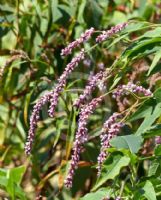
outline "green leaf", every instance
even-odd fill
[[[142,26],[143,28],[145,24],[141,22],[137,23],[132,23],[128,25],[125,29],[125,32],[129,33],[140,30],[141,28],[142,30]]]
[[[154,96],[155,98],[157,103],[160,103],[161,101],[161,88],[159,88],[154,92]]]
[[[161,57],[161,49],[157,51],[152,62],[152,63],[150,67],[147,75],[149,76],[151,72],[155,67],[159,61]]]
[[[156,147],[154,152],[156,156],[161,156],[161,145],[160,145],[156,146]]]
[[[113,18],[111,20],[113,24],[118,24],[124,22],[128,21],[127,20],[127,15],[126,15],[122,12],[118,11],[114,11],[113,16]]]
[[[84,23],[84,18],[83,17],[84,11],[86,4],[86,0],[82,0],[80,5],[79,8],[77,17],[77,21],[80,23]]]
[[[157,161],[159,160],[154,160],[151,164],[149,170],[148,169],[148,174],[149,178],[150,176],[154,176],[156,173],[160,165],[161,164]]]
[[[142,39],[144,37],[154,38],[159,37],[161,37],[161,27],[158,27],[155,29],[147,32],[142,35]]]
[[[61,18],[63,16],[61,12],[58,7],[58,0],[52,0],[52,6],[51,4],[52,12],[52,21],[55,22]]]
[[[140,135],[144,133],[149,129],[150,129],[151,126],[155,121],[161,114],[161,103],[156,104],[158,105],[152,107],[152,111],[148,113],[147,114],[145,118],[144,119],[144,120],[138,129],[136,133],[136,135]]]
[[[149,131],[148,129],[144,134],[143,132],[145,138],[146,136],[147,138],[150,137],[152,137],[160,135],[161,137],[161,124],[157,124],[155,125],[150,127]]]
[[[138,40],[130,45],[122,54],[122,59],[126,60],[129,59],[133,60],[136,59],[149,55],[157,51],[159,50],[157,49],[160,49],[161,42],[161,38],[158,38],[154,37],[156,38],[151,38]]]
[[[84,15],[85,22],[90,26],[97,27],[99,27],[103,12],[96,0],[88,0],[85,8]]]
[[[110,141],[110,144],[114,147],[118,149],[128,149],[132,152],[130,153],[137,153],[141,147],[143,140],[144,139],[140,136],[132,135],[129,135],[125,136],[121,136],[114,138]]]
[[[144,183],[146,184],[142,183],[138,185],[139,189],[137,189],[137,190],[134,194],[134,198],[132,199],[137,200],[141,200],[145,199],[142,197],[144,197],[149,200],[156,200],[156,196],[154,188],[152,183],[148,180]]]
[[[10,180],[11,180],[19,185],[21,183],[22,177],[26,169],[25,170],[25,166],[21,166],[19,167],[13,168],[9,170],[9,176]]]
[[[69,6],[61,4],[57,6],[59,7],[57,8],[61,8],[59,9],[62,10],[68,14],[68,15],[72,17],[73,16],[74,16],[76,11],[76,7],[74,6]]]
[[[128,121],[132,122],[133,121],[146,117],[147,114],[152,112],[153,111],[153,107],[156,103],[155,100],[151,99],[144,101],[142,105],[135,111],[136,112],[132,114]]]
[[[92,189],[92,191],[95,191],[97,189],[108,180],[113,179],[120,173],[121,168],[127,166],[129,164],[130,160],[130,158],[126,156],[122,156],[121,154],[111,154],[111,155],[105,162],[103,166],[103,167],[100,178],[98,180],[96,183],[96,184]]]
[[[161,114],[161,108],[160,95],[160,91],[156,91],[154,94],[154,98],[152,99],[150,99],[144,102],[138,109],[129,119],[129,121],[133,121],[139,119],[144,118],[143,122],[142,123],[136,132],[136,135],[140,135],[145,133],[149,130],[150,130],[152,125],[155,121]]]
[[[147,180],[143,188],[142,188],[144,191],[143,197],[144,196],[149,200],[156,200],[156,196],[154,188],[152,184],[149,180]]]
[[[97,200],[98,199],[99,200],[105,198],[108,194],[109,196],[109,191],[108,193],[107,189],[102,190],[101,188],[100,190],[99,190],[96,192],[92,192],[88,194],[87,194],[83,197],[79,199],[82,200],[95,200],[93,199]]]
[[[22,178],[23,175],[25,171],[25,167],[23,166],[19,166],[21,167],[18,167],[10,169],[0,169],[0,184],[3,188],[4,189],[6,190],[12,199],[15,199],[15,197],[21,197],[22,200],[26,199],[25,194],[19,185],[20,185]]]

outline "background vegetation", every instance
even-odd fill
[[[100,0],[14,0],[1,0],[0,7],[0,62],[1,66],[0,77],[0,199],[43,199],[66,200],[70,199],[95,200],[105,198],[108,194],[114,198],[120,195],[125,199],[145,199],[152,200],[161,199],[161,168],[160,153],[161,145],[155,145],[154,137],[161,134],[160,128],[161,118],[161,93],[160,89],[161,83],[160,64],[161,50],[161,5],[160,0]],[[67,165],[70,159],[71,150],[77,125],[77,119],[78,111],[73,109],[72,104],[84,88],[91,73],[99,71],[100,67],[109,68],[115,61],[116,67],[112,77],[107,82],[106,89],[113,88],[119,83],[125,84],[130,80],[152,90],[155,97],[147,100],[141,100],[141,106],[133,111],[120,135],[111,142],[110,155],[105,163],[102,177],[97,181],[96,170],[97,158],[100,148],[100,143],[98,136],[104,121],[114,112],[119,112],[122,108],[117,105],[110,95],[106,97],[103,103],[91,117],[88,125],[90,137],[89,142],[85,145],[85,149],[81,156],[81,162],[74,178],[73,189],[67,190],[64,186],[64,181],[67,171]],[[79,37],[82,32],[91,27],[100,30],[105,30],[113,25],[130,20],[130,25],[119,35],[98,46],[87,54],[86,58],[68,79],[68,83],[60,99],[55,118],[49,118],[47,114],[47,106],[44,106],[37,131],[31,157],[27,157],[24,152],[24,147],[29,127],[29,120],[33,106],[39,97],[43,95],[45,91],[49,91],[56,83],[58,78],[73,55],[63,59],[60,55],[61,50],[70,42]],[[83,45],[86,49],[95,44],[95,39]],[[92,97],[100,96],[103,92],[97,88]],[[133,97],[128,97],[129,103],[133,105]]]

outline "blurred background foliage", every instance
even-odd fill
[[[83,89],[91,72],[97,72],[101,66],[110,67],[123,50],[123,44],[126,48],[126,41],[124,44],[120,43],[107,50],[108,43],[98,46],[88,55],[86,59],[74,73],[70,77],[64,93],[61,96],[55,119],[50,119],[47,115],[47,106],[44,106],[36,135],[32,156],[27,158],[24,152],[24,145],[29,127],[29,117],[31,114],[33,106],[37,99],[46,91],[50,90],[55,84],[58,77],[62,72],[66,65],[73,55],[64,59],[60,56],[60,52],[68,43],[77,38],[89,27],[94,27],[99,30],[106,29],[113,25],[130,20],[146,21],[159,24],[161,21],[161,4],[159,0],[74,0],[1,0],[0,5],[0,62],[1,68],[4,68],[3,77],[0,73],[0,184],[0,198],[23,199],[50,199],[59,200],[77,199],[90,191],[92,185],[96,178],[96,170],[90,167],[96,164],[99,147],[99,143],[96,136],[101,128],[103,121],[117,108],[114,102],[107,96],[102,107],[97,109],[95,113],[91,118],[89,125],[90,134],[92,139],[85,145],[86,150],[82,155],[82,161],[74,179],[74,187],[70,190],[66,190],[63,185],[64,177],[66,173],[66,165],[70,155],[73,140],[76,127],[77,112],[73,110],[72,105],[73,101]],[[132,34],[130,41],[143,33],[138,31]],[[135,64],[133,69],[136,73],[138,66],[142,66],[145,62],[141,60],[139,64]],[[87,44],[84,44],[86,48],[95,43],[94,40]],[[145,81],[141,74],[135,78],[139,80]],[[95,90],[94,96],[100,95],[100,91]],[[113,156],[119,159],[120,154]],[[133,73],[129,69],[129,74]],[[129,132],[125,127],[125,132]],[[124,161],[128,163],[128,158]]]

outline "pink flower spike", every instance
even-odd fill
[[[96,87],[99,81],[102,80],[103,76],[104,78],[104,73],[105,72],[101,71],[99,72],[95,75],[90,75],[90,77],[88,81],[88,83],[83,92],[83,95],[82,93],[76,101],[75,101],[73,105],[79,108],[84,105],[85,102],[89,96]]]
[[[69,170],[67,177],[64,183],[66,183],[65,184],[67,188],[71,188],[72,186],[73,178],[75,171],[78,167],[78,164],[80,159],[80,155],[82,148],[83,144],[88,141],[88,135],[87,122],[89,118],[89,116],[93,113],[97,106],[97,105],[101,103],[103,99],[102,95],[101,97],[96,98],[94,99],[88,104],[81,108],[81,110],[79,116],[78,125],[78,129],[76,133],[73,149],[73,153]]]
[[[63,73],[60,77],[58,81],[58,83],[54,90],[53,89],[50,101],[51,104],[48,111],[50,117],[53,117],[55,112],[56,105],[58,104],[58,99],[63,89],[66,84],[67,79],[68,77],[71,73],[78,65],[80,61],[84,59],[85,53],[84,54],[84,49],[82,49],[80,53],[72,59],[70,63],[68,64],[67,65]]]
[[[127,26],[128,24],[126,21],[125,23],[119,24],[113,27],[109,30],[105,31],[101,31],[103,32],[101,34],[97,36],[96,41],[97,42],[99,43],[104,41],[110,37],[114,34],[117,34],[115,33],[119,32]]]
[[[117,122],[118,119],[122,117],[121,116],[119,113],[114,113],[104,124],[102,129],[100,137],[101,141],[101,148],[100,153],[97,159],[98,163],[97,170],[98,170],[97,175],[100,176],[103,162],[106,160],[107,154],[107,148],[111,147],[110,146],[110,140],[114,137],[119,133],[121,128],[124,124],[120,122]]]
[[[71,54],[73,49],[79,46],[83,43],[90,39],[92,34],[94,33],[94,29],[93,27],[85,31],[85,33],[81,34],[80,38],[79,38],[72,42],[68,44],[68,46],[66,48],[62,49],[61,54],[62,56],[66,56],[70,54]]]
[[[34,142],[35,133],[37,126],[37,124],[40,118],[40,111],[44,105],[48,102],[49,102],[50,98],[52,93],[50,92],[47,93],[39,99],[37,103],[34,105],[32,114],[30,118],[30,128],[28,134],[27,141],[25,145],[25,152],[28,156],[31,152],[32,146],[33,140]]]

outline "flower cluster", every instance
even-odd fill
[[[91,93],[96,87],[97,83],[103,78],[104,73],[105,72],[101,71],[99,72],[95,75],[90,75],[87,86],[85,88],[83,92],[84,93],[80,95],[78,99],[74,102],[74,106],[78,107],[78,108],[82,106],[85,102]]]
[[[98,104],[103,100],[102,96],[94,99],[88,104],[81,108],[81,110],[79,116],[78,125],[78,129],[76,133],[75,140],[73,148],[73,154],[72,156],[70,168],[66,179],[65,182],[66,187],[70,188],[71,186],[72,188],[73,175],[74,177],[75,170],[78,166],[78,163],[80,159],[80,155],[83,144],[88,140],[87,119],[88,121],[89,116],[93,113]]]
[[[97,169],[98,171],[98,176],[100,176],[102,165],[105,160],[107,156],[107,147],[108,149],[110,147],[110,143],[109,143],[112,138],[118,134],[121,128],[124,124],[120,122],[117,122],[118,119],[122,117],[121,116],[119,113],[114,113],[104,124],[102,129],[100,137],[101,139],[101,148],[100,153],[97,159],[98,163]]]
[[[28,56],[24,51],[20,50],[11,50],[10,53],[12,56],[11,58],[7,60],[5,64],[0,68],[0,80],[3,76],[4,72],[6,68],[12,64],[15,60],[19,59],[23,59],[29,61],[29,57]]]
[[[153,96],[152,92],[148,89],[143,88],[145,87],[139,86],[138,85],[131,83],[133,82],[130,82],[126,85],[119,85],[113,93],[113,98],[117,99],[117,98],[122,96],[125,95],[129,94],[129,92],[140,94],[143,94],[145,96]]]
[[[156,136],[155,139],[155,143],[158,144],[156,145],[161,144],[161,136]]]
[[[52,103],[51,104],[49,108],[49,116],[54,116],[55,108],[58,102],[58,98],[66,83],[66,81],[69,75],[74,69],[78,64],[80,61],[84,59],[84,50],[81,50],[81,51],[77,56],[73,58],[71,62],[68,64],[63,73],[60,77],[57,85],[53,91],[49,92],[40,98],[40,100],[35,104],[32,114],[30,118],[30,128],[28,134],[27,141],[25,147],[25,151],[28,156],[31,152],[31,147],[34,139],[35,133],[37,126],[37,124],[40,118],[40,111],[43,106],[44,105],[48,102]]]
[[[30,155],[31,147],[33,141],[37,125],[39,118],[39,113],[42,107],[45,103],[50,102],[50,106],[48,112],[50,117],[53,117],[55,112],[56,105],[58,104],[58,99],[62,91],[66,84],[67,79],[69,75],[75,68],[81,60],[84,60],[85,54],[85,52],[83,48],[78,55],[71,60],[71,61],[66,67],[63,73],[58,80],[58,83],[54,89],[48,94],[44,96],[38,101],[34,107],[33,112],[30,119],[30,127],[29,131],[25,148],[26,153]],[[86,98],[92,91],[95,87],[98,81],[102,79],[104,75],[102,71],[101,71],[90,79],[89,83],[86,87],[84,92],[80,97],[75,103],[75,105],[79,107],[83,104],[86,99]],[[94,28],[90,28],[90,29],[85,31],[78,39],[69,44],[66,48],[62,50],[61,55],[65,56],[71,53],[73,49],[74,48],[79,46],[84,42],[90,39],[90,38],[95,31]],[[107,31],[109,35],[117,32],[127,25],[126,24],[125,22],[124,24],[115,26],[108,31]],[[18,55],[14,55],[19,58],[24,57],[28,59],[28,57],[27,56],[23,54],[18,52],[13,52],[20,55],[16,56]],[[102,81],[99,87],[103,88],[104,86]],[[12,58],[10,62],[12,62],[16,58]],[[2,75],[4,70],[3,69],[1,73]],[[98,39],[99,35],[96,41]]]
[[[76,67],[77,67],[79,62],[84,59],[85,53],[84,54],[84,49],[82,49],[80,53],[75,57],[71,60],[71,61],[66,67],[63,73],[60,77],[58,81],[58,83],[56,87],[53,91],[51,96],[50,101],[51,104],[49,108],[49,116],[52,117],[54,116],[55,108],[58,102],[58,99],[60,94],[64,87],[66,83],[66,81],[69,75],[75,68]]]
[[[114,34],[115,34],[120,31],[128,25],[128,23],[126,22],[124,23],[122,23],[117,25],[113,27],[109,30],[105,31],[101,31],[103,32],[99,35],[98,36],[96,39],[96,43],[97,41],[99,43],[104,41],[110,37]]]
[[[30,118],[30,128],[28,134],[27,141],[25,145],[25,152],[28,156],[31,152],[32,144],[34,139],[36,127],[37,127],[38,120],[40,119],[40,111],[44,105],[48,102],[49,102],[50,98],[52,93],[50,92],[47,93],[39,99],[37,103],[34,106],[32,114]]]
[[[91,36],[94,32],[94,28],[91,28],[87,30],[86,29],[85,33],[81,34],[80,38],[77,39],[69,44],[66,48],[62,49],[61,54],[63,56],[65,56],[71,54],[72,50],[77,47],[84,42],[85,42],[90,39]]]

